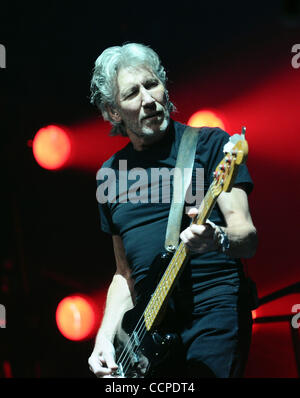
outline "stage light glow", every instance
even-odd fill
[[[33,141],[32,146],[33,153],[36,160],[39,165],[44,168],[52,170],[61,168],[65,164],[68,159],[70,155],[71,149],[71,144],[70,139],[66,131],[59,127],[54,125],[50,125],[40,129],[36,134]]]
[[[75,295],[73,296],[69,296],[63,299],[59,304],[56,311],[56,322],[59,330],[67,339],[75,341],[84,340],[93,336],[97,326],[97,317],[95,312],[95,308],[89,299],[80,295]]]
[[[218,127],[224,130],[225,130],[225,126],[221,118],[214,112],[210,110],[200,110],[196,112],[189,118],[189,119],[187,123],[189,126],[196,127],[208,126],[209,127]]]

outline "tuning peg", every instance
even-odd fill
[[[243,139],[245,139],[246,127],[244,126],[243,125],[241,135]]]

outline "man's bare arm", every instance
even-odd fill
[[[234,258],[250,258],[255,254],[258,242],[256,229],[253,224],[249,209],[247,194],[242,187],[233,187],[229,193],[222,192],[217,201],[226,223],[226,227],[221,227],[228,237],[229,245],[229,250],[225,253]],[[182,240],[191,251],[201,253],[218,250],[220,249],[219,243],[216,237],[216,229],[209,221],[207,224],[201,225],[193,224],[183,231],[180,236]],[[188,212],[190,217],[193,217],[199,212],[195,207]]]
[[[247,194],[241,187],[233,187],[230,193],[223,192],[218,199],[218,204],[224,216],[226,223],[226,227],[221,227],[228,236],[229,243],[228,256],[235,258],[248,258],[253,257],[256,251],[258,242],[257,233],[256,229],[253,223],[249,208]]]
[[[126,257],[122,240],[118,235],[113,235],[113,242],[116,264],[116,271],[108,290],[104,315],[102,322],[96,337],[94,349],[88,361],[91,370],[99,377],[108,377],[113,371],[117,369],[117,365],[115,362],[115,351],[113,345],[114,338],[119,326],[125,312],[133,307],[134,303],[134,296],[133,283],[129,266]]]

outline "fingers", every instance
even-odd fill
[[[198,213],[198,209],[196,208],[192,208],[188,211],[187,215],[191,218],[194,218]]]
[[[211,226],[212,225],[206,224],[201,225],[193,224],[189,227],[194,236],[198,236],[202,238],[209,238],[213,236],[213,232],[214,232]]]
[[[102,366],[102,361],[101,363],[100,358],[96,358],[95,355],[93,355],[88,359],[89,369],[98,377],[100,377],[101,374],[108,374],[110,371],[110,369],[108,369]]]
[[[113,370],[104,366],[103,366],[99,364],[93,364],[95,363],[91,364],[90,363],[89,369],[94,373],[96,377],[100,377],[109,376],[113,373]]]
[[[114,356],[112,353],[108,352],[109,353],[106,353],[104,360],[108,368],[109,368],[113,371],[117,369],[118,367],[118,366],[115,361]]]
[[[112,374],[112,370],[108,368],[102,367],[100,368],[96,371],[92,372],[94,373],[96,377],[100,378],[105,377],[113,377]]]
[[[115,361],[112,353],[106,353],[102,355],[97,354],[93,353],[88,360],[89,368],[97,377],[106,377],[111,376],[114,371],[117,370],[118,366]]]
[[[184,242],[185,244],[185,241],[190,241],[191,244],[194,240],[198,240],[198,238],[205,239],[209,239],[213,237],[213,233],[214,233],[213,229],[210,225],[206,225],[206,224],[202,225],[192,224],[181,233],[180,237]]]
[[[214,231],[211,225],[207,224],[200,225],[192,224],[179,235],[181,239],[186,246],[188,248],[192,251],[196,252],[201,253],[211,250],[215,250]]]

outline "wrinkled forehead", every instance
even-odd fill
[[[119,91],[130,86],[133,86],[141,83],[148,80],[149,79],[156,77],[153,71],[149,68],[143,65],[138,65],[140,66],[132,66],[124,67],[120,68],[120,69],[117,74],[117,83],[118,91]]]

